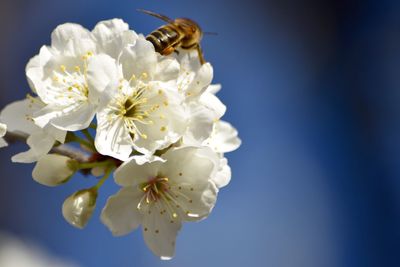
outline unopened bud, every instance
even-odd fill
[[[97,190],[93,189],[85,189],[76,192],[67,198],[64,202],[62,208],[62,213],[66,221],[71,224],[71,225],[80,229],[84,228],[90,219],[93,213],[96,206]]]
[[[32,173],[33,179],[39,183],[48,186],[56,186],[61,184],[67,181],[76,171],[76,162],[68,157],[56,154],[47,154],[39,159]]]

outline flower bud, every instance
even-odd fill
[[[32,173],[33,179],[39,183],[48,186],[56,186],[65,182],[76,172],[76,161],[71,159],[68,157],[56,154],[47,154],[39,159]]]
[[[93,189],[85,189],[76,192],[67,198],[64,202],[62,208],[62,213],[66,221],[76,228],[82,229],[85,227],[92,215],[96,206],[97,190]]]

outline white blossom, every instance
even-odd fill
[[[61,184],[67,181],[76,171],[76,163],[74,166],[74,161],[68,157],[62,155],[54,154],[47,154],[39,159],[34,168],[32,174],[33,179],[37,182],[44,185],[49,186],[56,186]]]
[[[93,55],[100,53],[108,53],[116,58],[122,46],[135,40],[137,34],[127,29],[128,25],[121,20],[102,21],[95,27],[92,33],[78,24],[68,23],[58,26],[53,32],[51,46],[43,46],[38,55],[31,59],[26,68],[26,72],[29,82],[46,106],[35,114],[35,123],[41,127],[51,124],[60,129],[74,131],[87,128],[94,117],[104,88],[97,86],[98,80],[92,80],[88,74],[88,66]]]
[[[209,63],[201,64],[196,50],[181,50],[168,56],[157,53],[152,44],[142,35],[130,30],[128,24],[118,18],[99,22],[91,32],[78,24],[68,23],[58,26],[51,35],[51,45],[43,47],[26,65],[26,77],[34,95],[10,104],[3,109],[0,116],[0,146],[7,145],[2,138],[7,132],[26,134],[29,150],[11,157],[14,162],[37,162],[32,172],[33,180],[47,186],[56,186],[66,182],[79,170],[102,178],[91,188],[77,191],[64,200],[62,211],[65,220],[73,226],[81,229],[85,227],[95,210],[98,190],[114,169],[114,181],[123,188],[109,198],[101,214],[101,220],[115,236],[125,235],[141,226],[145,242],[154,254],[163,259],[170,259],[174,256],[176,237],[184,222],[198,221],[207,217],[215,205],[219,190],[231,181],[231,169],[224,154],[238,148],[241,144],[237,130],[229,123],[221,120],[227,108],[216,95],[221,88],[219,84],[211,84],[213,77],[213,66]],[[78,142],[88,154],[87,160],[78,161],[60,154],[48,154],[54,146],[65,142]],[[89,128],[96,127],[96,137],[91,136]],[[67,132],[81,131],[78,135],[70,132],[66,141]]]
[[[156,159],[141,165],[135,162],[135,157],[118,168],[115,173],[115,182],[123,187],[117,194],[109,198],[101,216],[103,223],[117,236],[126,234],[142,225],[143,235],[146,243],[155,254],[163,259],[170,259],[174,254],[176,236],[181,227],[182,222],[200,220],[208,216],[215,204],[218,190],[212,176],[218,166],[214,165],[213,161],[203,155],[205,148],[186,147],[170,150],[163,155],[165,162]]]
[[[98,151],[102,154],[107,155],[123,160],[128,159],[133,149],[147,155],[153,154],[156,150],[164,148],[177,141],[183,134],[186,128],[187,116],[184,108],[181,104],[183,99],[176,89],[176,78],[179,71],[179,64],[171,58],[164,58],[157,55],[151,43],[139,36],[135,43],[124,48],[117,62],[108,56],[98,56],[93,62],[92,78],[100,81],[102,76],[105,82],[97,84],[112,95],[109,102],[96,114],[98,123],[95,144]]]
[[[76,228],[82,229],[86,226],[92,215],[94,211],[96,204],[97,195],[97,191],[93,189],[85,189],[77,192],[68,197],[64,202],[62,208],[62,213],[66,221]]]
[[[0,120],[7,124],[9,132],[16,132],[23,133],[28,135],[27,143],[30,148],[28,151],[20,153],[12,157],[12,162],[29,163],[37,161],[41,157],[50,151],[56,141],[62,143],[65,141],[66,131],[60,130],[50,125],[43,128],[38,127],[33,121],[33,115],[46,105],[37,98],[35,98],[30,96],[23,100],[13,102],[5,107],[0,114]]]

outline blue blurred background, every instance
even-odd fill
[[[332,1],[302,0],[192,1],[172,0],[168,1],[44,0],[29,1],[15,0],[2,0],[0,4],[0,106],[24,97],[28,90],[24,72],[25,65],[43,44],[49,44],[51,31],[60,23],[77,22],[91,29],[98,21],[116,17],[123,18],[135,30],[146,34],[162,24],[156,19],[137,12],[135,8],[143,8],[163,13],[171,17],[185,16],[194,19],[207,31],[218,32],[218,36],[206,36],[202,42],[206,59],[214,65],[214,82],[224,85],[220,97],[229,108],[225,118],[238,128],[243,144],[239,150],[227,155],[233,170],[232,183],[220,193],[216,208],[209,218],[199,223],[187,224],[178,237],[176,257],[172,261],[164,262],[153,256],[143,242],[140,231],[115,239],[100,221],[98,215],[108,196],[119,189],[110,180],[102,187],[96,214],[84,232],[74,229],[63,220],[60,210],[63,199],[76,190],[94,184],[93,179],[80,177],[59,188],[47,188],[34,182],[31,177],[32,165],[11,164],[10,156],[26,147],[18,145],[1,150],[0,207],[0,231],[11,233],[19,238],[32,240],[57,257],[65,258],[85,267],[120,266],[202,266],[341,267],[400,266],[400,5],[399,1]]]

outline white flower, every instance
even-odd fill
[[[42,156],[48,153],[51,149],[56,141],[63,143],[66,135],[66,131],[60,130],[50,125],[49,125],[42,129],[33,123],[33,114],[46,105],[37,98],[29,97],[23,100],[13,102],[5,107],[0,114],[0,120],[6,123],[10,132],[19,132],[29,135],[27,142],[30,148],[28,151],[20,153],[12,157],[13,162],[29,163],[37,161]]]
[[[220,90],[221,86],[219,85],[210,85],[213,77],[213,69],[210,63],[200,64],[197,51],[186,50],[182,50],[175,56],[180,64],[181,68],[177,82],[178,90],[184,97],[190,118],[187,131],[184,137],[184,143],[190,145],[199,145],[211,135],[214,122],[220,119],[224,114],[226,110],[225,106],[218,98],[215,94]]]
[[[97,194],[97,190],[93,189],[85,189],[77,192],[68,197],[64,202],[62,208],[62,213],[66,221],[76,228],[82,229],[86,226],[92,215],[94,211],[96,204]]]
[[[90,79],[88,72],[88,67],[91,57],[99,52],[108,53],[112,56],[117,57],[123,46],[137,39],[136,33],[128,30],[128,25],[121,20],[102,21],[96,26],[92,33],[78,24],[67,23],[59,26],[53,31],[51,46],[43,46],[38,55],[31,59],[26,68],[28,80],[32,88],[47,106],[35,115],[35,122],[41,127],[51,124],[60,129],[71,131],[81,130],[88,127],[94,117],[97,108],[100,100],[103,88],[96,86],[99,81]]]
[[[7,146],[7,143],[3,138],[7,132],[7,125],[2,123],[0,123],[0,147],[4,147]]]
[[[54,154],[47,154],[40,158],[33,169],[32,176],[35,181],[43,185],[50,186],[56,186],[61,184],[67,181],[76,171],[76,167],[73,160],[68,157],[62,155]]]
[[[26,68],[26,74],[34,89],[40,98],[47,105],[41,111],[36,114],[35,121],[40,127],[45,127],[49,123],[60,129],[72,131],[87,128],[94,116],[99,93],[94,90],[89,90],[90,83],[86,76],[88,62],[92,54],[96,52],[96,46],[89,31],[76,24],[67,23],[59,26],[52,32],[52,43],[51,47],[44,46],[40,49],[40,53],[29,62]]]
[[[89,70],[94,70],[89,73],[93,80],[98,80],[97,86],[110,94],[109,101],[97,114],[97,120],[98,124],[95,142],[96,148],[101,154],[111,156],[123,160],[127,160],[133,149],[147,155],[154,153],[156,150],[164,148],[177,141],[182,135],[186,128],[186,118],[185,109],[181,104],[183,99],[176,89],[176,78],[179,71],[179,65],[175,60],[157,55],[151,43],[139,36],[133,45],[127,46],[122,52],[117,62],[105,55],[95,56],[89,66]]]
[[[174,254],[176,236],[181,227],[181,223],[187,221],[197,221],[207,217],[215,204],[218,190],[213,181],[213,175],[216,167],[211,160],[203,156],[204,149],[189,147],[170,150],[163,155],[165,162],[159,159],[141,165],[136,163],[135,157],[118,168],[115,173],[115,182],[123,187],[117,194],[109,198],[101,216],[103,223],[117,236],[126,234],[142,225],[143,235],[146,243],[155,254],[163,259],[170,259]]]

